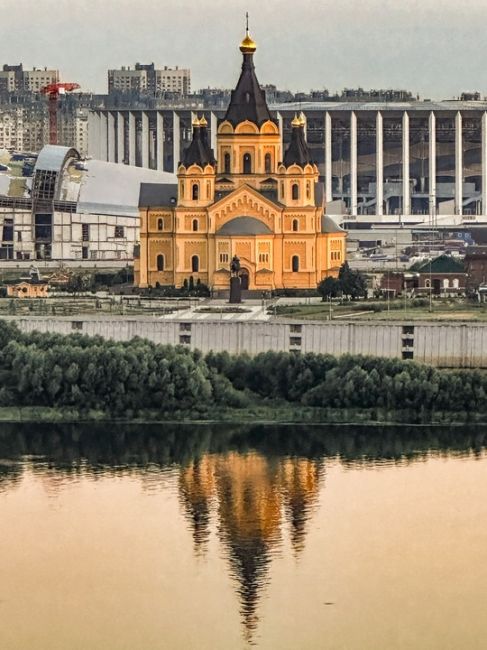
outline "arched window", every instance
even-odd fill
[[[224,154],[224,173],[229,174],[231,173],[231,161],[230,152],[229,154],[228,152]]]
[[[294,272],[298,272],[299,270],[299,257],[297,256],[293,256],[292,259],[292,271]]]
[[[459,288],[459,280],[458,278],[454,278],[452,281],[452,287],[455,288]]]
[[[243,157],[243,173],[246,174],[251,174],[252,172],[252,163],[251,156],[249,153],[245,153]]]
[[[292,224],[292,230],[295,232],[297,232],[299,227],[299,223],[297,219],[293,219]]]
[[[208,199],[210,199],[211,193],[211,185],[210,181],[207,181],[206,188],[206,194]]]
[[[306,194],[308,201],[311,197],[311,186],[309,180],[306,185]]]
[[[192,272],[198,272],[199,270],[199,258],[197,255],[193,255],[191,259]]]
[[[180,183],[180,198],[184,198],[184,184],[182,180]]]
[[[425,281],[425,286],[426,288],[430,288],[431,286],[430,281],[431,280],[427,279]]]
[[[157,227],[159,231],[162,231],[163,229],[163,219],[161,218],[159,218],[157,223]]]
[[[292,186],[292,199],[294,200],[298,200],[299,198],[299,187],[297,183],[294,183]]]
[[[192,228],[193,232],[197,232],[199,228],[198,220],[196,219],[195,218],[192,222]]]
[[[157,254],[157,271],[164,271],[165,265],[165,261],[164,256],[163,254],[159,254],[158,256]]]
[[[265,156],[265,173],[271,173],[272,170],[271,165],[271,155],[270,153],[266,153]]]
[[[195,182],[192,186],[192,199],[194,200],[198,200],[199,196],[199,185],[196,183]]]
[[[445,278],[443,280],[443,288],[449,288],[449,279]]]

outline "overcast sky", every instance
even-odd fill
[[[79,82],[85,91],[107,92],[106,70],[139,62],[191,68],[193,90],[206,86],[232,87],[237,79],[241,58],[238,46],[244,32],[245,10],[250,13],[250,31],[258,46],[255,60],[259,81],[294,91],[327,88],[332,91],[346,87],[383,88],[404,88],[427,98],[439,99],[456,96],[466,90],[477,90],[487,96],[487,0],[364,0],[146,0],[3,0],[0,40],[0,62],[60,68],[63,80]]]

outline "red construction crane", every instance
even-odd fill
[[[58,82],[49,84],[43,87],[40,92],[48,97],[49,125],[49,144],[57,144],[57,118],[58,100],[59,96],[80,88],[80,85],[76,83],[60,83]]]

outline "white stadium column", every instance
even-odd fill
[[[487,112],[483,112],[481,120],[482,133],[481,138],[481,154],[482,176],[482,185],[481,190],[482,202],[481,211],[482,215],[487,214]]]
[[[436,210],[436,118],[435,113],[431,110],[429,117],[429,214],[432,222],[434,221]]]
[[[176,173],[179,163],[181,159],[180,152],[180,119],[179,114],[175,111],[173,111],[173,172]]]
[[[101,112],[100,135],[100,159],[104,161],[108,161],[108,112]]]
[[[120,110],[117,113],[117,126],[116,124],[117,132],[116,163],[123,163],[125,156],[125,152],[124,115]]]
[[[383,119],[381,111],[377,111],[376,118],[376,215],[383,215],[383,202],[384,198],[383,189],[384,189],[383,182]]]
[[[148,115],[146,111],[142,111],[141,118],[141,164],[143,168],[149,168],[149,119]]]
[[[358,210],[357,199],[357,118],[356,113],[352,110],[350,118],[350,185],[351,207],[351,215],[356,215]]]
[[[325,182],[325,196],[326,202],[331,202],[332,200],[332,121],[330,113],[327,111],[325,114]]]
[[[88,121],[88,155],[95,159],[100,159],[100,123],[101,119],[99,111],[95,111],[91,110],[89,114]]]
[[[115,118],[113,112],[107,112],[107,121],[108,151],[108,155],[107,157],[109,162],[115,162]]]
[[[217,116],[213,111],[210,114],[210,145],[214,152],[215,157],[218,157],[217,146],[217,138],[218,120]]]
[[[158,111],[156,119],[156,169],[160,171],[164,171],[164,127],[163,116],[162,112]]]
[[[276,117],[278,122],[278,126],[281,139],[281,156],[283,159],[284,155],[284,122],[282,114],[280,112],[276,112]],[[283,161],[279,161],[277,162],[281,162]]]
[[[463,154],[462,149],[463,145],[462,130],[462,116],[459,110],[455,117],[455,214],[461,215],[463,211]]]
[[[402,213],[405,215],[409,215],[411,206],[410,187],[410,175],[409,162],[410,158],[409,153],[409,114],[404,110],[402,122],[402,152],[403,174],[403,206]]]
[[[133,112],[129,111],[128,116],[129,148],[129,156],[128,154],[129,165],[136,165],[136,129],[135,116]]]

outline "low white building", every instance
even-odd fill
[[[94,160],[82,161],[77,150],[63,146],[46,145],[39,154],[32,179],[0,174],[0,260],[7,262],[19,260],[88,261],[104,264],[114,261],[132,262],[134,254],[134,247],[139,239],[139,214],[138,205],[141,182],[176,184],[176,178],[173,174]]]

